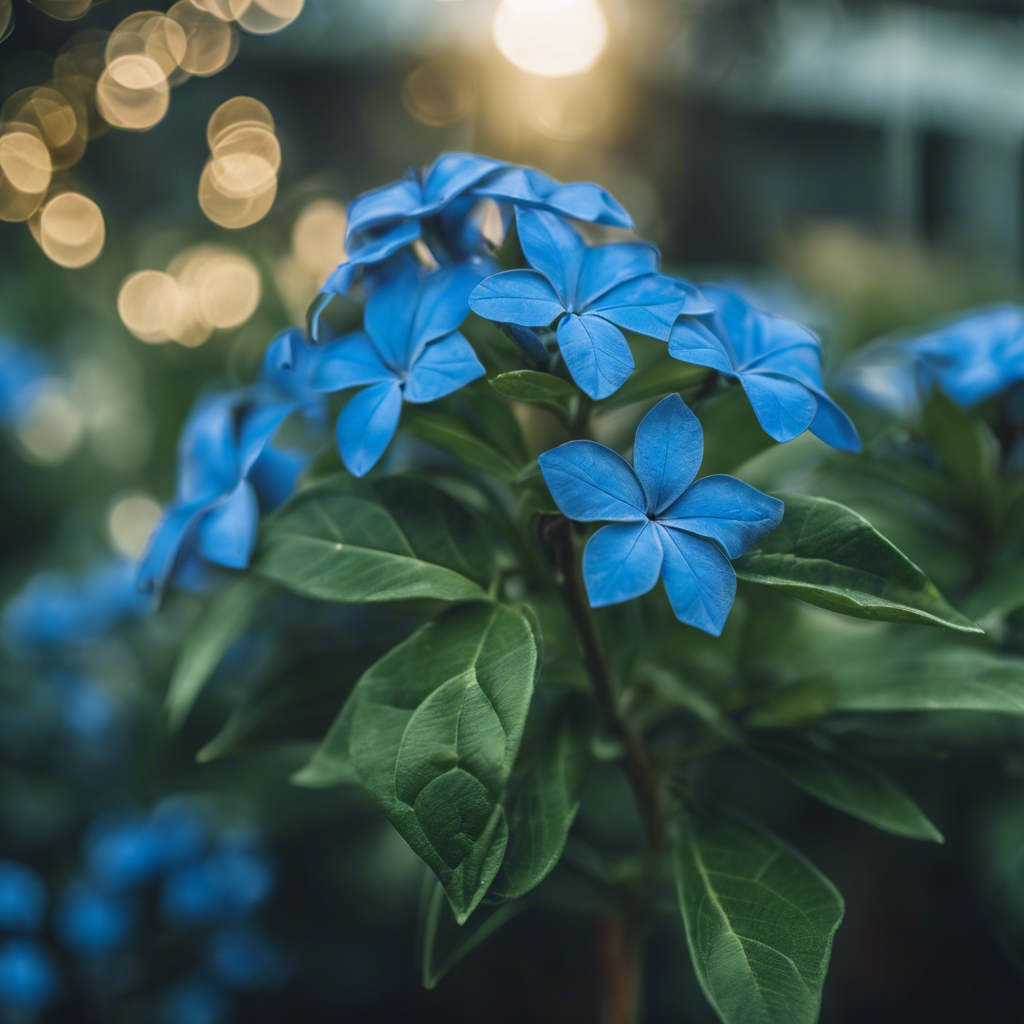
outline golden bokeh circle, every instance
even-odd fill
[[[89,10],[92,5],[92,0],[32,0],[33,5],[57,20],[76,20],[82,18]]]
[[[70,268],[80,268],[94,261],[102,250],[105,239],[105,224],[101,210],[95,202],[77,192],[64,192],[47,201],[41,212],[38,225],[39,233],[39,243],[47,256],[59,265]]]
[[[478,99],[478,89],[476,80],[471,70],[460,62],[446,58],[435,58],[425,62],[411,72],[407,78],[402,93],[402,101],[405,108],[414,119],[430,127],[438,127],[450,124],[467,117],[475,109]]]
[[[16,124],[0,136],[0,172],[5,182],[19,192],[41,196],[49,188],[53,170],[49,150],[39,135],[26,130],[20,130]]]
[[[222,133],[213,151],[210,164],[215,186],[219,191],[230,197],[244,197],[260,195],[273,186],[281,161],[281,148],[276,136],[261,125],[245,125]]]
[[[200,313],[204,321],[216,328],[226,329],[239,326],[247,321],[257,309],[261,295],[261,281],[259,272],[254,263],[243,255],[232,252],[224,252],[205,263],[199,275],[197,294]]]
[[[117,128],[140,131],[154,127],[166,114],[170,104],[169,86],[165,75],[158,62],[143,54],[126,54],[115,59],[102,74],[97,84],[97,107],[108,123]]]
[[[346,211],[342,205],[331,199],[321,199],[311,203],[302,210],[293,227],[292,236],[292,250],[300,265],[310,272],[325,279],[345,258],[344,244],[347,222]]]
[[[300,14],[304,6],[304,0],[227,0],[233,18],[245,30],[254,34],[269,34],[282,30],[293,22]]]
[[[118,313],[126,328],[140,340],[149,343],[161,343],[171,340],[179,330],[181,317],[181,302],[178,282],[169,274],[153,270],[143,270],[129,276],[122,284],[118,298]]]
[[[182,69],[190,74],[203,77],[215,74],[227,66],[237,53],[237,34],[233,25],[198,7],[189,0],[180,0],[168,12],[167,16],[181,27],[186,39],[185,53],[179,63]]]
[[[138,55],[147,57],[158,64],[166,79],[176,72],[185,56],[187,45],[185,30],[178,22],[156,11],[143,11],[132,14],[117,27],[108,39],[106,49],[106,61],[108,66],[125,56]]]
[[[258,222],[270,211],[276,198],[277,186],[276,176],[270,174],[268,187],[258,195],[227,195],[217,185],[218,178],[223,175],[214,175],[212,159],[204,169],[199,183],[198,196],[200,206],[206,216],[215,223],[225,228],[236,229],[246,227]],[[259,171],[265,173],[265,168]]]
[[[241,127],[262,126],[273,133],[275,126],[275,122],[268,108],[260,101],[248,96],[238,96],[224,102],[214,111],[209,120],[207,128],[207,141],[212,152],[215,148],[218,141],[225,133]]]
[[[0,41],[3,41],[10,33],[13,29],[14,23],[13,7],[11,0],[0,0]]]

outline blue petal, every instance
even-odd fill
[[[626,281],[610,290],[591,304],[590,310],[624,328],[665,341],[669,339],[674,323],[682,314],[695,314],[704,311],[705,305],[696,289],[680,280],[659,274],[649,274]]]
[[[427,344],[458,330],[470,313],[469,297],[479,283],[491,273],[490,265],[479,262],[465,262],[424,275],[420,286],[415,317],[411,328],[406,366],[412,364]]]
[[[633,278],[657,272],[661,254],[656,247],[646,242],[627,242],[589,247],[584,255],[576,291],[576,302],[582,308],[590,305],[600,296],[620,284]]]
[[[209,561],[227,568],[243,569],[248,566],[256,540],[259,518],[259,508],[255,492],[251,483],[244,479],[224,502],[211,509],[200,521],[197,532],[198,552]]]
[[[236,416],[239,399],[239,393],[227,393],[201,401],[191,414],[183,430],[179,445],[178,495],[181,502],[190,503],[212,498],[234,487],[237,480],[238,450],[236,440]]]
[[[793,439],[807,429],[817,413],[818,404],[814,396],[804,384],[789,378],[757,371],[740,375],[740,380],[761,427],[776,441],[785,442]]]
[[[587,251],[587,247],[577,232],[562,218],[554,214],[526,209],[517,209],[516,216],[519,239],[524,254],[531,267],[545,275],[552,284],[566,308],[571,308],[576,301],[577,284]]]
[[[736,578],[730,562],[713,542],[678,530],[667,529],[655,523],[664,553],[662,574],[670,603],[677,618],[683,623],[694,626],[716,636],[720,635],[735,598]]]
[[[356,476],[363,476],[374,466],[386,449],[397,429],[402,405],[402,388],[397,382],[383,382],[369,387],[355,395],[345,406],[338,418],[336,432],[340,453],[347,468]]]
[[[295,492],[299,476],[311,459],[305,452],[267,446],[252,467],[248,477],[256,491],[261,507],[267,511],[274,509]]]
[[[557,329],[557,342],[568,369],[577,385],[593,399],[598,400],[613,394],[631,374],[634,367],[633,357],[626,339],[617,327],[598,316],[588,313],[581,316],[572,315],[562,318]]]
[[[427,173],[423,188],[425,204],[429,206],[431,210],[440,209],[493,172],[506,166],[502,162],[489,158],[472,154],[458,153],[447,153],[439,157]]]
[[[663,526],[683,530],[709,538],[719,543],[730,559],[739,557],[754,544],[773,531],[781,521],[784,510],[783,502],[764,494],[738,479],[724,475],[712,475],[699,480],[659,515],[658,520]]]
[[[724,286],[711,283],[702,283],[700,287],[703,296],[715,306],[716,312],[710,320],[712,328],[728,351],[733,366],[737,367],[761,350],[755,339],[760,329],[757,323],[757,316],[760,312],[735,290]]]
[[[661,572],[663,553],[656,529],[649,520],[640,522],[618,523],[605,526],[596,532],[587,543],[584,553],[582,567],[589,600],[592,607],[601,607],[629,600],[647,593],[655,586]]]
[[[510,167],[495,174],[474,190],[474,194],[521,206],[544,209],[585,222],[629,228],[634,226],[629,214],[606,190],[593,183],[575,183],[563,185],[530,168]]]
[[[611,449],[594,441],[578,440],[568,442],[541,455],[538,460],[546,483],[558,507],[568,518],[578,521],[646,521],[646,500],[640,480],[626,461]]]
[[[857,453],[862,450],[861,441],[854,425],[845,412],[823,390],[813,389],[817,402],[817,412],[809,427],[810,431],[825,443],[840,450]]]
[[[421,233],[421,226],[418,218],[402,221],[378,234],[364,238],[348,251],[348,260],[337,267],[324,284],[322,292],[346,295],[355,278],[359,268],[382,262],[419,238]]]
[[[408,370],[407,354],[409,349],[409,341],[417,311],[421,285],[420,275],[409,269],[383,283],[367,302],[364,315],[364,328],[385,363],[395,371]]]
[[[348,388],[378,383],[396,378],[395,371],[386,366],[369,336],[361,331],[327,343],[316,353],[310,378],[311,386],[323,392],[335,392]]]
[[[151,536],[136,573],[136,585],[143,593],[160,593],[172,573],[180,551],[190,536],[199,518],[210,506],[207,502],[169,507]]]
[[[511,323],[533,327],[546,326],[564,312],[564,305],[550,282],[540,273],[530,270],[511,270],[489,277],[475,288],[469,299],[470,308],[481,317],[501,323]]]
[[[263,364],[263,372],[265,376],[272,378],[282,369],[295,370],[300,353],[306,344],[303,333],[300,329],[293,327],[280,332],[271,342],[266,351]]]
[[[355,235],[380,224],[416,215],[423,205],[423,190],[418,180],[409,177],[359,195],[349,206],[346,244]]]
[[[703,434],[699,420],[676,393],[664,399],[646,414],[636,430],[633,459],[634,469],[644,488],[647,498],[647,513],[656,514],[677,499],[693,481],[700,466],[703,454]]]
[[[731,374],[735,366],[730,350],[720,337],[703,321],[695,318],[681,317],[673,326],[669,338],[668,351],[671,356],[680,361],[708,367],[724,374]]]
[[[485,370],[468,341],[458,331],[427,346],[415,363],[406,381],[404,400],[414,403],[430,402],[450,394],[483,375]]]
[[[288,415],[296,410],[296,404],[292,402],[275,401],[256,405],[245,412],[242,418],[239,433],[239,452],[238,471],[240,478],[245,476]]]

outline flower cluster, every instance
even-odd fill
[[[188,799],[167,799],[149,811],[100,818],[87,830],[77,877],[63,886],[52,903],[44,878],[31,866],[15,861],[0,862],[0,931],[8,936],[0,947],[0,1008],[36,1012],[79,983],[77,977],[62,978],[55,956],[40,938],[49,917],[53,935],[67,952],[58,959],[80,958],[101,1002],[116,999],[125,979],[141,970],[160,980],[163,1019],[172,1022],[200,1019],[215,1022],[228,1017],[231,990],[279,985],[285,978],[280,956],[251,920],[273,890],[273,869],[261,839],[252,829],[216,828]],[[141,963],[142,949],[160,949],[160,964]],[[181,945],[181,969],[174,971],[172,939]],[[156,945],[144,932],[166,932]]]
[[[900,342],[883,340],[868,347],[850,362],[844,371],[843,383],[846,389],[860,400],[903,418],[909,418],[918,411],[932,389],[937,386],[959,405],[968,408],[1004,392],[1024,379],[1024,308],[1011,305],[996,305],[958,317],[921,336]]]
[[[598,607],[629,600],[649,592],[661,576],[677,619],[719,636],[735,597],[736,578],[730,562],[777,527],[783,515],[783,503],[730,476],[711,475],[694,483],[703,455],[703,433],[697,418],[677,394],[660,401],[642,420],[636,432],[632,467],[614,451],[593,441],[573,440],[540,456],[541,471],[556,502],[566,517],[583,522],[612,521],[592,535],[584,551],[583,572],[591,606]]]
[[[254,548],[260,513],[274,508],[290,495],[308,458],[307,454],[273,446],[272,440],[286,418],[298,412],[317,423],[323,419],[322,396],[309,388],[310,350],[301,333],[293,329],[278,336],[267,349],[261,382],[255,386],[202,397],[192,412],[180,438],[176,496],[153,535],[138,569],[137,582],[140,591],[159,594],[173,574],[182,583],[202,581],[206,564],[235,569],[246,568]]]

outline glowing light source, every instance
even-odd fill
[[[111,543],[115,550],[129,558],[137,558],[142,554],[154,529],[159,522],[162,514],[161,506],[148,494],[141,492],[132,492],[119,497],[111,504],[107,519],[107,528]]]
[[[257,34],[270,34],[281,30],[293,22],[300,14],[304,5],[304,0],[227,0],[232,16],[245,31]]]
[[[105,239],[105,224],[101,210],[95,202],[76,192],[64,192],[47,201],[41,212],[38,226],[40,246],[49,258],[60,265],[71,268],[82,267],[94,261],[102,250]]]
[[[52,175],[52,166],[49,151],[41,138],[25,130],[16,129],[0,136],[0,175],[17,191],[31,195],[44,193],[49,186]]]
[[[75,451],[82,439],[84,424],[81,414],[59,384],[55,383],[45,387],[36,395],[15,427],[15,434],[25,453],[31,460],[46,464],[62,462]]]
[[[198,289],[199,310],[203,318],[215,328],[227,329],[239,326],[250,318],[257,308],[261,295],[261,282],[259,273],[253,262],[238,253],[226,252],[213,258],[204,269]]]
[[[220,138],[226,133],[238,127],[260,125],[273,133],[275,126],[275,122],[268,108],[258,100],[247,96],[237,96],[221,104],[210,117],[207,128],[207,139],[211,152],[215,149]]]
[[[347,222],[345,208],[331,199],[321,199],[307,205],[297,219],[292,232],[292,247],[294,255],[301,266],[318,278],[317,287],[322,285],[327,276],[346,258],[344,244]]]
[[[237,34],[233,26],[206,10],[195,5],[189,0],[180,0],[168,12],[167,16],[181,27],[186,39],[185,51],[179,63],[181,68],[190,74],[198,76],[210,76],[225,68],[234,58],[237,52]]]
[[[544,77],[561,77],[583,73],[593,66],[605,50],[608,39],[608,22],[596,0],[501,0],[494,17],[493,36],[500,52],[515,66],[529,73]]]
[[[158,63],[144,54],[130,53],[117,58],[109,64],[97,83],[96,101],[99,111],[111,126],[123,129],[140,131],[152,128],[164,117],[169,107],[169,87],[166,75]]]
[[[14,23],[13,9],[11,0],[0,0],[0,43],[10,34],[13,29]]]
[[[122,284],[118,298],[118,311],[123,323],[137,338],[148,343],[159,343],[171,340],[178,329],[181,313],[181,304],[178,283],[171,275],[154,270],[144,270],[129,276]]]
[[[477,83],[470,69],[459,62],[445,58],[437,58],[427,61],[412,71],[406,80],[402,94],[403,104],[410,115],[422,123],[432,127],[437,127],[453,123],[469,115],[477,105]]]

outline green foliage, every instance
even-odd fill
[[[763,828],[730,816],[694,812],[681,815],[673,851],[675,877],[691,956],[704,993],[725,1024],[813,1024],[817,1019],[833,937],[843,915],[843,900],[833,885],[797,852]]]
[[[430,443],[470,467],[490,474],[502,480],[514,480],[523,468],[498,447],[457,417],[433,410],[425,410],[406,416],[403,429],[408,433]]]
[[[565,415],[574,415],[579,403],[579,393],[573,385],[562,379],[553,375],[532,370],[516,370],[501,374],[491,379],[489,383],[500,395],[519,401],[551,407]]]
[[[493,552],[476,517],[444,492],[422,481],[387,477],[365,482],[346,478],[308,488],[289,502],[264,526],[254,567],[255,571],[305,596],[339,602],[374,602],[421,598],[460,601],[482,597],[492,573]]]
[[[783,521],[759,546],[734,562],[738,578],[771,587],[813,604],[862,618],[933,625],[977,634],[983,631],[950,605],[925,574],[856,512],[827,499],[787,493],[777,495],[787,505]]]

